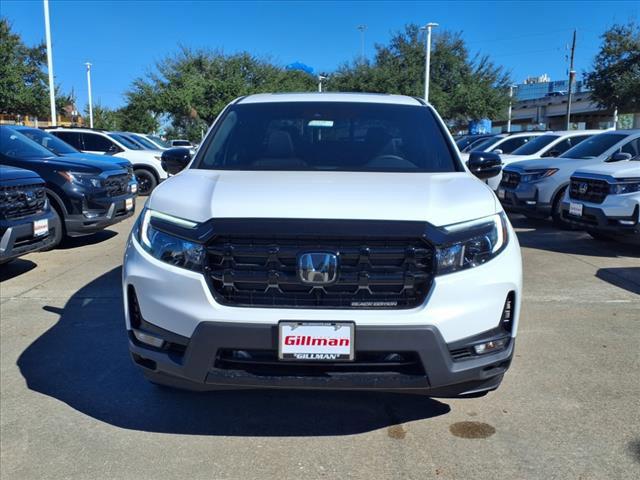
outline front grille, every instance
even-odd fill
[[[117,175],[113,175],[108,177],[104,180],[103,184],[107,191],[108,195],[112,197],[122,195],[128,192],[129,174],[119,174]]]
[[[208,245],[207,271],[213,293],[220,303],[232,306],[282,307],[301,308],[359,308],[392,309],[416,307],[423,302],[431,286],[433,275],[433,248],[421,238],[368,238],[364,241],[351,238],[285,238],[271,237],[245,238],[219,236],[213,239]],[[315,286],[303,283],[299,278],[298,259],[301,254],[311,252],[330,252],[338,255],[339,261],[337,280],[329,285]]]
[[[610,191],[610,184],[604,180],[571,177],[569,195],[571,199],[579,200],[598,204],[602,203]]]
[[[0,186],[0,217],[6,219],[16,219],[35,214],[44,210],[46,202],[46,194],[43,184],[29,184],[31,185]]]
[[[502,179],[500,185],[505,188],[511,189],[515,189],[519,185],[520,181],[520,174],[515,172],[507,171],[503,171],[502,175]]]

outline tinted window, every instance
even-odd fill
[[[78,150],[83,150],[84,148],[82,142],[81,135],[79,132],[57,131],[51,132],[51,133],[73,147]]]
[[[622,154],[623,153],[628,153],[632,155],[633,158],[639,154],[640,154],[640,138],[636,138],[623,146],[621,149]]]
[[[575,146],[584,140],[592,136],[593,135],[583,135],[581,136],[576,136],[564,139],[553,146],[550,150],[546,152],[543,156],[548,157],[556,157],[560,155],[569,149]]]
[[[185,140],[174,140],[173,142],[172,140],[172,145],[176,147],[189,147],[191,146],[190,142],[189,142]]]
[[[502,150],[502,153],[509,154],[529,141],[533,137],[515,137],[513,138],[508,138],[499,144],[492,147],[491,150],[498,149]]]
[[[172,146],[167,142],[163,140],[162,139],[162,138],[155,136],[148,136],[148,138],[149,138],[157,144],[163,147],[168,148]]]
[[[67,154],[78,153],[78,150],[59,138],[51,134],[38,129],[19,129],[18,131],[21,133],[57,155],[62,155]]]
[[[133,150],[140,150],[144,149],[142,147],[131,140],[130,140],[124,136],[119,134],[109,133],[108,135],[119,142],[127,148]]]
[[[610,148],[625,138],[627,135],[611,133],[605,133],[603,134],[596,135],[585,140],[578,145],[566,151],[564,154],[560,155],[560,158],[574,158],[578,159],[583,158],[595,158],[605,153]]]
[[[528,142],[513,151],[512,154],[517,155],[532,155],[536,153],[554,141],[561,137],[557,135],[541,135],[533,138]]]
[[[471,144],[464,149],[464,152],[477,151],[485,151],[494,145],[504,137],[491,137],[489,138],[481,139],[471,143]]]
[[[131,134],[131,138],[142,146],[147,149],[156,150],[159,148],[156,146],[151,142],[145,138],[139,135]]]
[[[236,170],[270,170],[404,172],[456,172],[456,164],[441,129],[430,110],[425,107],[361,103],[333,102],[281,102],[283,103],[243,104],[231,106],[210,140],[196,168]]]
[[[90,151],[105,152],[113,151],[115,145],[109,139],[97,134],[83,132],[85,150]]]
[[[0,154],[13,158],[46,158],[53,157],[52,153],[44,147],[18,132],[8,127],[0,127]]]

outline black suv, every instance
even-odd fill
[[[108,162],[80,160],[57,156],[37,143],[8,126],[0,126],[0,164],[33,170],[41,176],[46,183],[46,195],[53,208],[56,221],[60,221],[61,227],[55,231],[54,246],[65,236],[80,236],[94,233],[133,215],[135,207],[135,195],[130,192],[129,184],[131,179],[131,174],[121,167]]]
[[[45,189],[45,182],[34,172],[18,168],[8,167],[0,165],[0,265],[17,257],[51,247],[55,238],[55,231],[60,229],[60,224],[55,222],[54,214],[47,200]]]

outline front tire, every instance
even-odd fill
[[[552,206],[552,217],[553,225],[557,228],[565,230],[570,230],[570,225],[563,220],[561,216],[561,201],[567,188],[568,187],[564,187],[557,193]]]
[[[153,190],[157,185],[157,181],[153,173],[147,170],[143,169],[136,169],[134,172],[138,186],[138,194],[141,196],[148,196]]]

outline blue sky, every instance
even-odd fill
[[[55,78],[66,93],[74,87],[80,109],[85,105],[87,92],[84,61],[93,62],[92,72],[94,101],[114,108],[123,105],[123,95],[133,79],[151,70],[154,62],[176,51],[179,46],[219,48],[229,53],[245,50],[284,65],[297,61],[310,65],[318,71],[331,71],[338,65],[360,54],[360,35],[356,28],[359,24],[366,24],[366,55],[372,57],[375,43],[387,42],[391,33],[409,23],[438,22],[444,30],[461,31],[471,50],[488,54],[498,63],[510,70],[515,81],[521,81],[527,76],[548,73],[553,80],[566,78],[566,50],[573,28],[578,28],[576,67],[578,72],[589,68],[600,44],[599,35],[611,24],[633,18],[640,22],[640,2],[601,1],[473,2],[293,2],[87,1],[50,0]],[[29,45],[44,40],[43,3],[39,0],[1,0],[0,15],[9,19],[15,29]]]

